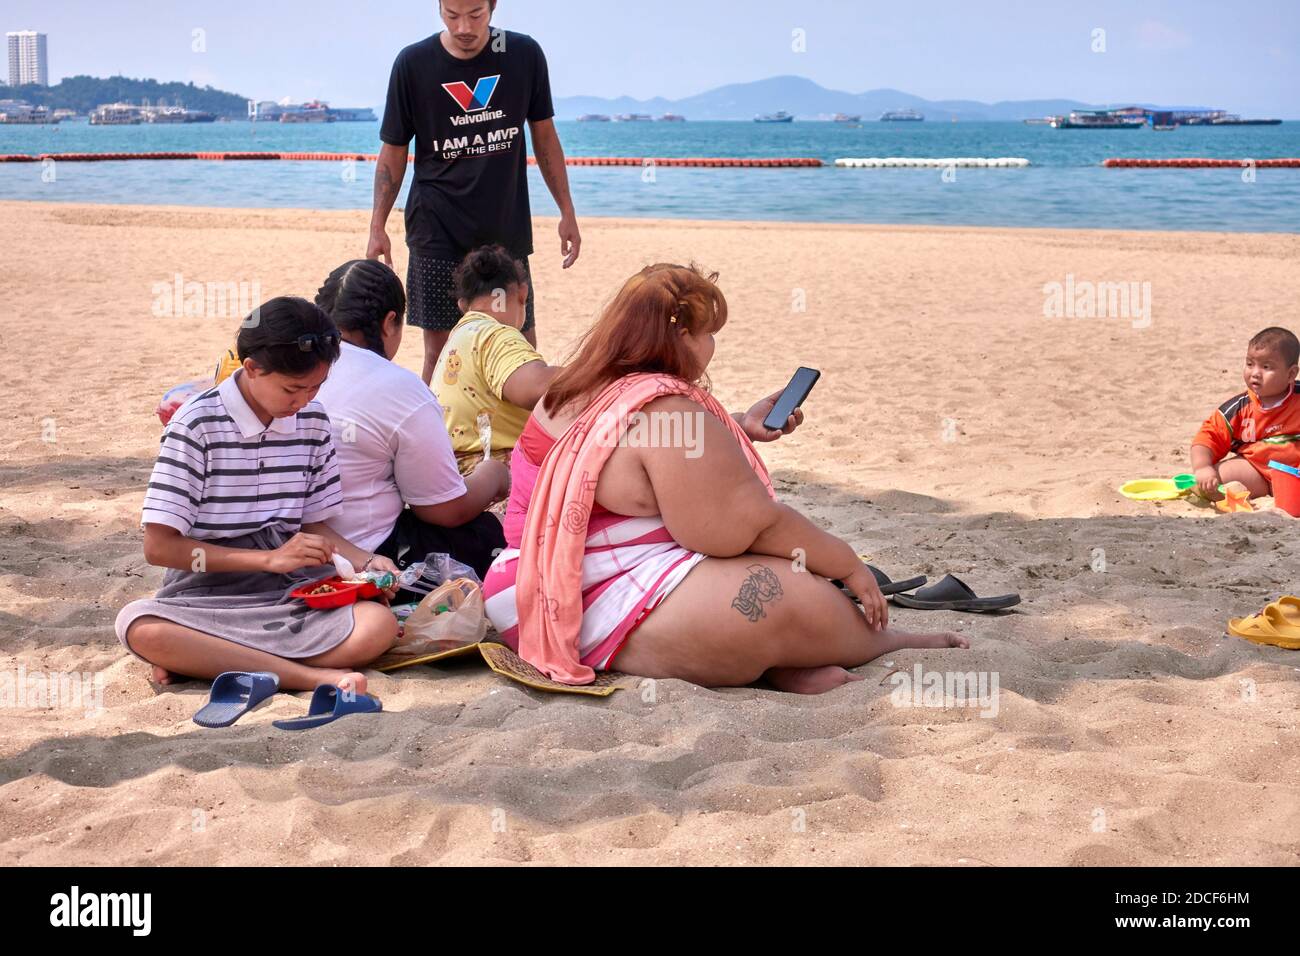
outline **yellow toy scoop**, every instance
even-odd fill
[[[1190,485],[1185,487],[1175,479],[1145,478],[1128,481],[1118,489],[1122,495],[1130,499],[1142,501],[1178,499],[1188,494],[1191,489]]]

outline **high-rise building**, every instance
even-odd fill
[[[36,84],[48,87],[48,71],[47,38],[46,34],[30,31],[7,32],[8,62],[9,85]]]

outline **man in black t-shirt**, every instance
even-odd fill
[[[386,222],[405,176],[409,143],[415,138],[415,169],[405,211],[409,263],[407,280],[408,323],[424,329],[424,381],[428,383],[449,333],[460,317],[452,289],[451,273],[472,247],[498,242],[523,262],[526,272],[533,249],[524,122],[528,122],[538,167],[561,213],[559,228],[564,269],[577,261],[581,241],[568,184],[563,151],[555,129],[546,60],[539,45],[530,36],[489,28],[497,0],[441,0],[440,11],[446,29],[402,50],[394,63],[380,135],[383,142],[375,176],[374,201],[367,256],[392,261]],[[532,282],[530,273],[524,336],[536,346]]]

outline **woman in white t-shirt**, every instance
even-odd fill
[[[434,552],[445,552],[483,575],[505,540],[499,519],[485,509],[509,494],[509,470],[504,463],[489,459],[464,479],[460,475],[444,421],[444,412],[431,391],[416,374],[392,362],[401,344],[406,301],[401,282],[391,268],[376,260],[353,260],[332,271],[316,297],[316,304],[331,315],[342,334],[341,354],[318,396],[331,421],[342,481],[342,518],[336,522],[339,532],[362,547],[391,558],[402,568]]]

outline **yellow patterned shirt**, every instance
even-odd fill
[[[493,455],[513,449],[531,412],[505,400],[503,390],[508,378],[524,364],[544,359],[529,343],[520,331],[481,312],[468,312],[452,330],[433,373],[432,386],[444,414],[453,449],[461,462],[483,456],[477,417],[486,412],[491,424],[491,446]]]

